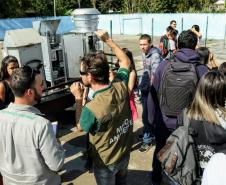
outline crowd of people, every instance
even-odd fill
[[[199,172],[197,176],[204,185],[213,184],[221,179],[223,185],[223,174],[212,174],[213,168],[225,168],[219,161],[226,163],[226,81],[225,73],[226,63],[217,66],[214,55],[207,47],[200,47],[201,34],[198,25],[194,25],[188,30],[182,31],[179,35],[176,29],[176,21],[172,20],[160,40],[159,46],[153,46],[151,38],[148,34],[142,34],[139,39],[139,44],[143,57],[143,74],[138,80],[135,64],[132,53],[128,48],[121,49],[109,36],[106,30],[98,30],[96,34],[113,52],[117,58],[114,68],[110,68],[105,54],[101,51],[89,54],[81,58],[80,70],[81,82],[75,82],[69,88],[75,98],[76,108],[76,126],[74,130],[87,132],[89,140],[87,154],[92,162],[92,167],[96,181],[98,185],[126,185],[130,154],[134,139],[133,128],[133,122],[138,119],[138,115],[135,102],[135,91],[141,91],[143,134],[138,137],[143,140],[139,152],[145,152],[155,145],[152,165],[151,180],[153,185],[161,184],[165,167],[158,158],[158,154],[167,142],[167,138],[183,124],[183,114],[189,119],[189,128],[193,130],[194,152],[197,157],[197,168]],[[43,89],[43,80],[39,71],[28,66],[19,67],[17,59],[12,56],[8,56],[3,59],[1,67],[0,98],[1,109],[0,114],[1,119],[0,128],[0,171],[4,185],[27,184],[57,185],[61,183],[60,177],[57,173],[62,167],[64,163],[64,149],[56,138],[51,124],[34,105],[40,101]],[[174,166],[169,170],[173,171]]]

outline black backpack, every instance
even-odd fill
[[[197,64],[198,66],[198,60],[196,64],[192,63],[186,63],[179,60],[176,57],[172,56],[169,60],[166,68],[162,76],[160,84],[159,93],[158,91],[160,107],[163,114],[167,116],[175,117],[186,107],[191,103],[199,78],[196,69]]]

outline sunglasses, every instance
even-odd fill
[[[87,72],[81,71],[80,69],[80,75],[83,76],[83,75],[87,75]]]

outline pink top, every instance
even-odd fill
[[[138,119],[138,114],[137,109],[135,103],[135,96],[133,91],[130,96],[130,106],[132,114],[132,118],[134,122],[135,121]]]

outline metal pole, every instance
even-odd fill
[[[110,36],[112,39],[112,20],[110,20]]]
[[[183,30],[183,16],[181,19],[181,33]]]
[[[80,0],[78,0],[79,9],[80,7],[81,9],[81,4]]]
[[[124,19],[123,17],[123,21],[122,24],[123,22],[122,29],[123,30],[122,33],[124,36]]]
[[[224,41],[224,49],[226,45],[226,26],[225,24],[225,28]]]
[[[152,18],[152,24],[151,22],[152,28],[151,32],[152,36],[152,41],[153,43],[154,31],[154,18]]]
[[[139,34],[143,34],[143,19],[141,17],[140,21],[141,19],[140,26],[140,31],[141,33]]]
[[[110,20],[110,36],[112,39],[112,20]],[[111,56],[111,61],[113,64],[113,56]],[[111,48],[111,55],[113,53]]]
[[[56,17],[56,0],[53,1],[54,5],[54,17]]]
[[[206,24],[206,28],[205,41],[205,48],[207,43],[207,39],[208,27],[208,15],[207,17]]]

